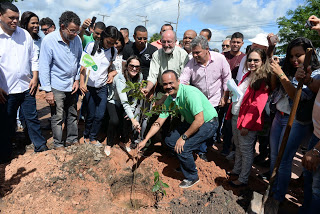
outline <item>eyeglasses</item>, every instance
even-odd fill
[[[230,47],[230,45],[222,45],[222,47]]]
[[[70,30],[67,28],[65,29],[67,29],[69,33],[77,35],[80,34],[80,31]]]
[[[170,45],[171,44],[173,44],[173,41],[167,41],[161,40],[162,45],[163,44],[167,44],[166,43]]]
[[[41,31],[45,32],[49,31],[47,30],[53,26],[51,25],[47,28],[41,28]]]
[[[141,41],[142,40],[147,41],[148,38],[146,37],[137,37],[137,40]]]
[[[247,62],[251,62],[254,61],[252,62],[257,63],[261,61],[260,59],[249,59],[251,58],[247,59]]]
[[[130,64],[127,66],[132,69],[134,68],[138,70],[140,69],[140,65],[136,65]]]

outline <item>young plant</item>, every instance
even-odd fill
[[[156,172],[154,172],[154,185],[152,189],[152,192],[158,192],[163,194],[166,195],[166,190],[165,192],[164,188],[168,188],[169,186],[169,185],[161,181],[160,178],[159,174],[156,170]]]

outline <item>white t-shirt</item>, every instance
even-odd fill
[[[101,49],[101,51],[99,54],[98,49],[94,55],[94,58],[101,62],[98,66],[98,70],[96,71],[91,70],[88,81],[87,85],[92,87],[99,88],[105,85],[108,77],[108,67],[110,66],[110,62],[115,60],[115,59],[117,55],[117,51],[114,47],[114,56],[112,60],[111,59],[111,48],[107,49]],[[94,46],[94,42],[89,42],[91,43],[88,43],[85,49],[85,52],[91,55]],[[88,74],[88,70],[87,68],[87,72]]]
[[[249,86],[251,78],[251,75],[250,75],[244,79],[244,80],[238,87],[238,88],[242,93],[242,95],[237,102],[233,102],[231,112],[234,115],[239,115],[240,107],[246,91]]]

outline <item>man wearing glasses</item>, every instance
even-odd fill
[[[74,144],[78,142],[77,111],[76,103],[77,101],[75,92],[79,89],[80,67],[80,62],[82,51],[82,46],[80,37],[78,36],[81,22],[79,17],[74,13],[70,11],[65,11],[59,19],[60,30],[49,34],[44,38],[42,42],[39,61],[39,70],[41,86],[42,90],[46,91],[46,100],[51,108],[51,124],[55,149],[62,150],[67,146]],[[66,118],[65,121],[67,124],[67,138],[64,145],[62,138],[62,125],[64,118],[64,114]]]
[[[228,38],[224,40],[222,44],[222,52],[227,52],[231,50],[230,45],[230,38]]]
[[[44,18],[42,18],[39,23],[40,27],[41,27],[41,31],[46,35],[54,31],[55,31],[56,28],[54,23],[53,20],[48,17]]]
[[[139,57],[141,64],[141,71],[143,75],[143,79],[146,80],[149,74],[149,70],[150,64],[152,58],[152,54],[157,50],[157,48],[149,43],[148,42],[148,34],[147,29],[143,26],[140,25],[135,28],[133,37],[135,41],[132,45],[125,45],[124,49],[123,50],[123,68],[125,65],[126,61],[130,56],[135,55]]]

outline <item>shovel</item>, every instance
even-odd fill
[[[266,201],[272,201],[272,198],[269,199],[269,194],[271,198],[271,193],[272,187],[275,181],[276,176],[285,150],[288,139],[295,116],[302,92],[303,80],[301,80],[298,85],[289,117],[286,127],[278,154],[274,168],[272,172],[269,184],[267,189],[264,195],[263,196],[260,194],[256,192],[253,193],[253,198],[251,201],[250,207],[248,213],[271,214],[276,214],[278,209],[276,208],[278,207],[269,206],[273,204],[270,204],[268,207]],[[312,48],[308,48],[306,52],[306,56],[304,62],[304,70],[307,71],[307,67],[309,66],[311,59],[311,55],[313,50]]]

